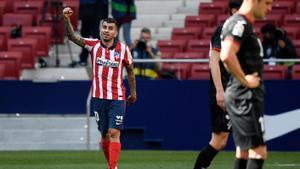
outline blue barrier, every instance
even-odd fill
[[[208,81],[188,81],[166,80],[153,81],[151,80],[137,80],[137,86],[138,100],[136,104],[127,108],[125,126],[133,128],[139,125],[144,131],[144,140],[149,142],[160,143],[159,147],[163,149],[190,150],[197,150],[202,148],[210,139],[210,121],[208,97]],[[43,113],[48,114],[84,114],[85,110],[86,100],[90,85],[90,81],[65,81],[54,83],[36,83],[29,81],[0,81],[0,113],[35,113],[39,114]],[[265,115],[277,115],[288,111],[295,110],[300,108],[300,89],[299,91],[300,81],[266,81],[266,87],[267,91],[265,101]],[[268,146],[270,150],[300,150],[300,129],[298,128],[278,138],[268,141]],[[226,149],[230,150],[235,148],[231,138]],[[290,125],[287,121],[281,125]],[[300,121],[299,115],[296,120]]]

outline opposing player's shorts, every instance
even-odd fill
[[[100,131],[102,135],[106,134],[109,128],[112,128],[122,130],[124,126],[123,125],[124,120],[125,116],[125,106],[126,102],[125,101],[117,100],[109,100],[103,99],[93,98],[94,108],[94,112],[99,131]]]
[[[216,101],[215,99],[211,99],[210,102],[211,120],[211,128],[213,133],[228,132],[232,131],[231,130],[231,124],[230,119],[228,113],[224,111],[218,106]]]
[[[236,146],[240,146],[241,150],[246,150],[257,147],[261,145],[265,145],[264,136],[265,131],[263,114],[264,108],[263,100],[259,100],[252,97],[252,91],[248,90],[246,93],[241,96],[235,96],[229,93],[230,92],[225,92],[225,99],[226,109],[231,119],[233,136]]]

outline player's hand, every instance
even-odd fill
[[[132,94],[128,96],[127,101],[129,105],[131,105],[135,103],[137,99],[137,98],[136,94]]]
[[[246,75],[245,78],[247,82],[247,85],[245,85],[249,88],[255,88],[259,86],[260,82],[260,77],[259,77],[257,72],[254,72],[256,73]]]
[[[224,112],[226,110],[225,107],[224,95],[224,91],[223,90],[221,91],[217,91],[216,94],[216,98],[217,104]]]
[[[73,10],[69,7],[67,7],[63,9],[63,14],[64,18],[70,18],[73,13]]]

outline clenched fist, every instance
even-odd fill
[[[69,7],[67,7],[63,9],[63,15],[65,19],[70,18],[70,17],[73,13],[73,10]]]

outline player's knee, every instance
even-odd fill
[[[228,135],[224,134],[219,134],[221,135],[213,135],[211,142],[210,142],[213,147],[218,150],[220,150],[224,149],[227,143]]]
[[[267,150],[266,146],[260,146],[249,150],[249,158],[256,159],[267,159]]]
[[[115,139],[120,137],[120,130],[116,129],[109,129],[107,134],[108,134],[110,138]]]
[[[243,159],[248,159],[249,154],[247,150],[241,150],[240,147],[237,147],[236,150],[236,158]]]

